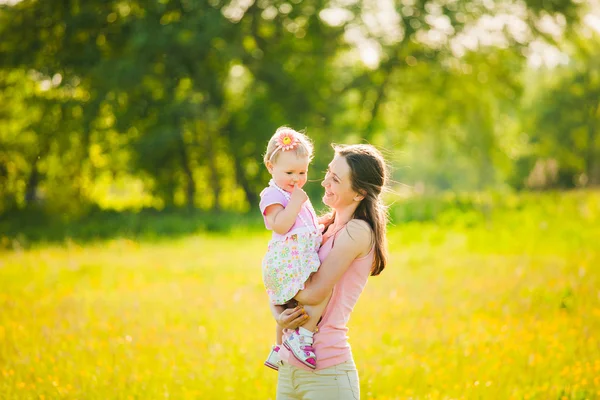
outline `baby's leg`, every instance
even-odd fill
[[[276,326],[276,334],[277,336],[276,341],[276,345],[272,346],[271,350],[267,358],[264,363],[264,365],[270,368],[278,371],[281,364],[281,360],[279,354],[280,347],[282,344],[282,327],[281,329],[278,323]]]
[[[282,345],[283,333],[283,328],[278,324],[276,324],[276,344],[278,345]],[[292,308],[294,308],[299,304],[293,299],[286,303],[281,305],[287,309]]]
[[[315,332],[318,323],[331,297],[332,292],[328,295],[320,304],[308,306],[308,305],[303,306],[305,310],[309,317],[306,323],[301,326],[309,331]]]
[[[276,343],[277,345],[281,345],[282,344],[283,328],[278,324],[276,324]]]
[[[319,304],[310,306],[303,306],[303,313],[308,316],[306,322],[290,335],[283,344],[293,355],[297,360],[310,368],[316,369],[317,359],[312,346],[314,342],[314,333],[323,312],[331,297],[331,292],[324,301]]]

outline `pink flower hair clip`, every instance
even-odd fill
[[[285,151],[294,149],[299,143],[299,141],[294,131],[293,130],[285,129],[280,132],[277,136],[277,147]]]
[[[290,129],[284,129],[277,134],[276,140],[277,146],[270,158],[271,160],[277,152],[281,150],[284,151],[292,150],[297,147],[300,143],[300,141],[296,135],[296,132]]]

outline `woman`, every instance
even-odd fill
[[[331,298],[319,324],[312,348],[317,355],[317,368],[313,370],[298,362],[287,349],[281,347],[280,354],[283,364],[279,368],[277,399],[358,399],[360,395],[358,375],[347,340],[347,324],[351,313],[370,275],[378,275],[385,267],[387,260],[386,230],[387,214],[381,199],[381,194],[387,179],[386,165],[382,156],[373,146],[367,145],[335,146],[335,156],[329,166],[322,186],[326,189],[322,200],[333,212],[325,217],[323,239],[319,254],[322,264],[306,285],[294,298],[301,304],[308,305],[321,303],[331,292]],[[302,308],[284,310],[282,306],[272,306],[273,314],[279,325],[288,330],[297,329],[304,321]]]

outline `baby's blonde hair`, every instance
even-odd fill
[[[266,166],[268,162],[274,163],[283,150],[278,147],[277,138],[280,132],[284,130],[293,131],[300,143],[293,150],[298,157],[304,157],[308,156],[310,162],[313,157],[313,146],[311,140],[303,133],[285,126],[283,126],[278,128],[271,138],[268,143],[266,152],[264,156],[264,163]]]

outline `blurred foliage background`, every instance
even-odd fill
[[[136,220],[166,210],[198,213],[207,225],[212,214],[253,212],[259,193],[269,179],[261,160],[268,137],[282,124],[305,130],[315,143],[316,156],[310,178],[318,181],[332,154],[330,143],[371,143],[383,149],[393,168],[396,198],[436,195],[441,192],[494,192],[587,187],[600,184],[600,20],[599,1],[536,0],[474,1],[452,0],[248,0],[68,1],[2,0],[0,4],[0,225],[5,232],[24,231],[28,225],[59,224],[96,217],[109,220],[117,215]],[[321,188],[314,182],[306,188],[316,200]]]
[[[282,124],[307,131],[317,150],[306,188],[318,208],[323,171],[333,155],[330,143],[371,143],[382,149],[393,170],[389,231],[390,261],[383,278],[371,279],[350,321],[352,346],[359,370],[364,399],[556,399],[579,400],[600,398],[600,247],[600,0],[129,0],[0,0],[0,397],[13,399],[273,398],[277,375],[261,365],[272,342],[272,322],[260,276],[260,263],[269,237],[255,204],[269,177],[261,162],[268,138]]]

